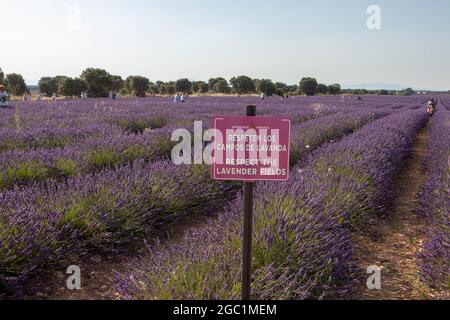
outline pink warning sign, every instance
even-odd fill
[[[213,179],[220,180],[265,181],[287,181],[289,177],[290,133],[291,120],[286,118],[262,117],[213,117],[214,135],[213,145],[212,174]]]

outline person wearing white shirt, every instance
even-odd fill
[[[0,85],[0,107],[4,107],[8,106],[8,100],[9,96],[5,89],[6,88],[2,85]]]

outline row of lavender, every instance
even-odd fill
[[[414,139],[428,119],[424,111],[409,111],[379,120],[337,143],[325,145],[313,153],[304,167],[298,167],[292,175],[291,181],[281,186],[268,183],[259,184],[256,191],[253,272],[253,298],[264,299],[294,299],[319,298],[331,291],[340,290],[338,284],[351,279],[351,265],[353,248],[351,230],[362,228],[389,204],[393,177],[411,151]],[[199,230],[189,231],[181,244],[155,247],[151,256],[147,262],[137,261],[131,265],[129,273],[118,275],[117,289],[124,299],[237,299],[240,295],[242,226],[241,221],[242,199],[238,198],[225,214]]]
[[[450,186],[450,112],[439,111],[432,120],[429,147],[425,165],[427,170],[427,179],[422,189],[420,196],[420,212],[426,219],[430,227],[427,233],[427,238],[423,250],[420,254],[421,268],[421,275],[430,286],[439,289],[448,290],[450,286]]]
[[[17,106],[17,110],[8,115],[8,110],[0,109],[0,121],[4,122],[0,129],[0,152],[20,150],[61,148],[82,142],[88,137],[95,137],[102,139],[106,134],[117,135],[123,132],[127,134],[140,134],[147,131],[161,128],[165,126],[178,127],[192,126],[193,121],[203,121],[208,126],[212,115],[219,112],[224,115],[230,115],[242,114],[243,105],[228,102],[229,100],[221,100],[224,105],[220,108],[214,100],[202,99],[195,100],[188,104],[167,106],[156,102],[144,100],[137,102],[130,100],[97,106],[98,102],[92,102],[66,101],[50,106],[42,106],[37,103]],[[271,105],[267,104],[258,109],[261,115],[270,115],[276,112],[291,116],[295,124],[324,115],[333,113],[344,109],[334,106],[303,103],[299,102],[280,105],[280,103]]]
[[[166,162],[145,163],[139,160],[131,164],[114,170],[107,170],[93,176],[86,175],[70,179],[65,183],[58,183],[52,180],[45,185],[34,185],[22,190],[18,189],[0,193],[0,241],[0,279],[23,277],[34,273],[49,265],[56,263],[64,263],[71,253],[81,255],[96,248],[116,247],[142,234],[151,234],[162,228],[166,222],[172,222],[185,215],[213,213],[223,207],[223,201],[234,195],[235,185],[219,183],[209,179],[209,170],[205,167],[178,167]],[[383,117],[384,113],[374,114],[367,111],[353,114],[340,113],[313,120],[297,126],[295,130],[297,147],[302,149],[306,154],[323,144],[358,129],[378,117]]]
[[[334,106],[340,109],[356,107],[369,109],[380,108],[391,108],[398,109],[406,106],[423,104],[425,100],[421,97],[364,97],[364,101],[358,102],[355,97],[345,97],[335,96],[333,97],[295,97],[281,101],[276,98],[269,98],[262,100],[252,97],[193,97],[183,104],[173,104],[169,98],[150,98],[135,100],[127,99],[115,101],[96,99],[87,101],[73,100],[65,100],[50,104],[42,102],[22,103],[14,104],[19,109],[0,109],[0,128],[24,129],[50,127],[83,127],[89,125],[94,125],[105,121],[110,122],[118,119],[129,118],[136,119],[143,118],[151,118],[158,115],[167,115],[168,119],[189,120],[191,114],[201,114],[208,118],[212,115],[223,114],[239,114],[243,112],[243,107],[247,104],[257,104],[261,113],[269,115],[292,115],[303,109],[314,105],[318,108],[322,106]]]
[[[171,140],[171,134],[175,128],[165,125],[164,118],[159,117],[148,120],[153,128],[164,127],[153,131],[149,130],[138,132],[137,128],[143,128],[147,123],[142,126],[134,125],[134,132],[139,134],[122,133],[113,127],[105,128],[93,136],[62,148],[43,148],[6,151],[0,154],[0,190],[42,181],[50,178],[61,179],[84,174],[88,174],[126,164],[135,160],[140,159],[150,162],[170,157],[173,144]],[[307,141],[312,137],[326,140],[326,136],[311,132],[307,135],[303,135],[303,131],[318,130],[323,130],[327,132],[328,136],[337,138],[372,119],[373,117],[385,115],[386,112],[357,111],[352,113],[346,112],[338,112],[328,108],[326,112],[302,114],[303,118],[296,121],[295,129],[302,134],[294,136],[292,150],[292,163],[296,163],[299,159],[300,154],[305,153],[311,144],[317,145],[318,141]],[[122,120],[123,127],[132,128],[134,123],[130,120]],[[311,118],[319,118],[315,121],[307,121],[304,125],[299,123]],[[320,120],[322,116],[331,113],[324,121]],[[330,128],[324,128],[326,122]],[[73,135],[71,139],[76,139]]]

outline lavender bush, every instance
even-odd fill
[[[423,250],[419,255],[421,263],[421,276],[429,285],[435,288],[447,290],[450,288],[450,221],[449,217],[450,199],[450,141],[448,137],[450,136],[450,113],[443,111],[437,113],[432,120],[430,132],[430,140],[425,165],[427,172],[427,179],[420,193],[420,204],[419,211],[426,219],[430,227],[427,233],[427,238]]]

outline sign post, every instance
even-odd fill
[[[254,202],[254,187],[255,181],[287,181],[289,176],[290,129],[291,123],[290,118],[256,117],[256,106],[248,105],[246,117],[213,117],[214,129],[212,178],[216,180],[231,180],[244,182],[244,197],[243,254],[242,287],[242,300],[251,300],[251,271],[252,249],[253,212]]]
[[[242,282],[242,300],[246,301],[250,300],[251,290],[251,260],[252,238],[253,216],[254,187],[254,181],[245,181],[244,184],[244,224],[243,247],[243,259]],[[256,117],[256,106],[252,105],[247,105],[247,116],[252,117]]]

